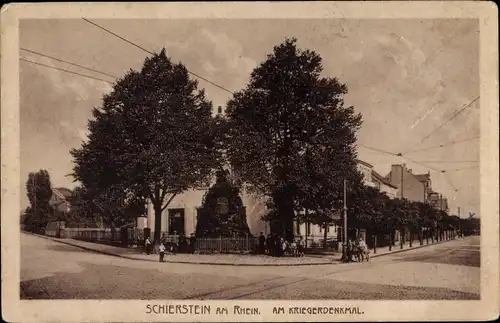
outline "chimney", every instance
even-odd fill
[[[218,106],[217,113],[217,114],[221,115],[219,114],[222,114],[222,106]]]

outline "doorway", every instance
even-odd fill
[[[185,235],[185,218],[184,209],[168,209],[168,218],[169,222],[168,231],[169,235],[179,234],[184,233]]]

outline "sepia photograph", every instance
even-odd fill
[[[268,315],[252,301],[270,301],[270,315],[320,315],[332,319],[363,317],[364,307],[345,301],[484,301],[484,232],[484,207],[483,148],[481,66],[481,21],[476,17],[453,17],[373,19],[369,17],[263,18],[220,18],[102,17],[80,14],[80,16],[18,19],[18,171],[18,191],[10,217],[19,224],[19,301],[56,300],[175,300],[184,302],[143,302],[142,314],[156,315],[155,320],[175,316],[234,315],[244,321]],[[224,308],[199,301],[245,301]],[[315,305],[314,300],[343,302],[332,305]],[[295,301],[294,305],[279,305],[280,300]],[[487,250],[495,253],[498,243]]]

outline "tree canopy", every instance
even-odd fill
[[[288,39],[274,48],[273,53],[252,72],[249,84],[245,89],[236,93],[228,103],[226,111],[229,125],[225,140],[225,147],[228,160],[234,170],[242,180],[252,188],[272,199],[279,221],[274,221],[280,225],[273,229],[289,237],[293,235],[293,219],[297,210],[321,204],[325,207],[332,207],[341,197],[344,177],[354,181],[357,176],[355,143],[357,131],[361,124],[361,115],[354,112],[354,108],[344,106],[343,96],[347,93],[347,86],[334,78],[322,77],[322,59],[316,52],[297,48],[296,39]]]
[[[27,179],[26,184],[27,195],[30,203],[30,205],[25,211],[23,221],[27,230],[34,230],[38,228],[44,228],[48,222],[52,214],[52,209],[50,205],[50,201],[53,193],[50,176],[47,170],[39,170],[37,173],[30,172]]]
[[[159,240],[161,224],[161,213],[178,193],[205,183],[219,163],[217,150],[214,143],[212,111],[212,104],[206,98],[203,90],[198,91],[196,81],[190,79],[188,72],[184,65],[171,63],[164,49],[160,53],[146,58],[140,71],[131,70],[114,85],[112,92],[104,96],[101,108],[93,110],[94,119],[89,122],[89,137],[82,147],[71,152],[75,162],[74,177],[88,189],[110,198],[116,198],[126,201],[140,197],[149,199],[153,204],[155,212],[155,239]]]

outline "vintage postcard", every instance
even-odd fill
[[[9,4],[1,8],[2,316],[8,322],[127,322],[434,321],[495,320],[499,314],[498,83],[498,9],[493,2],[388,2],[104,3]]]

